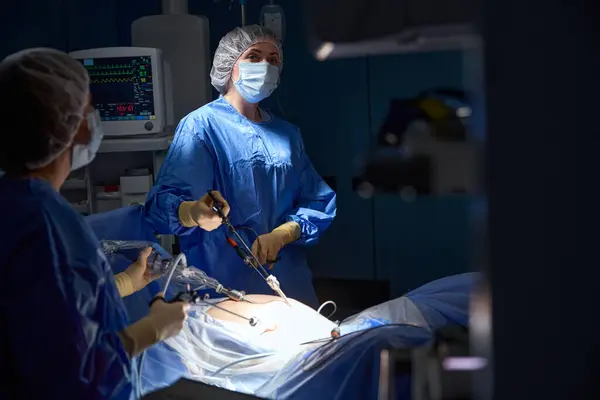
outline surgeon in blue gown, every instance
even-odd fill
[[[91,229],[58,192],[71,170],[83,167],[93,160],[102,138],[99,116],[91,104],[88,74],[81,64],[62,52],[49,49],[30,49],[9,56],[0,63],[0,133],[4,139],[0,151],[0,219],[2,226],[0,237],[0,318],[1,322],[0,385],[7,398],[42,399],[139,399],[138,376],[134,357],[160,340],[177,334],[182,328],[189,305],[180,302],[168,304],[163,301],[155,301],[147,315],[130,326],[121,298],[145,286],[153,278],[146,267],[149,250],[145,250],[137,262],[115,277]]]
[[[205,271],[224,285],[251,293],[273,294],[267,285],[255,271],[246,267],[236,253],[227,243],[225,225],[211,230],[200,227],[202,211],[210,201],[205,194],[212,188],[229,202],[231,220],[262,263],[267,264],[280,282],[282,290],[291,297],[311,306],[317,306],[317,298],[312,283],[312,275],[306,263],[305,246],[314,244],[332,222],[336,214],[336,195],[317,173],[307,155],[299,129],[258,106],[259,102],[269,96],[277,87],[283,63],[283,55],[280,43],[271,31],[259,26],[253,25],[235,29],[222,38],[216,51],[211,72],[211,83],[222,94],[218,99],[192,112],[181,120],[177,128],[174,140],[146,203],[148,221],[158,233],[179,235],[181,248],[186,254],[189,263]]]

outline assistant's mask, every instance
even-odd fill
[[[86,118],[89,131],[91,136],[89,144],[74,144],[72,148],[71,171],[84,167],[91,163],[95,157],[101,143],[103,136],[103,134],[99,112],[97,110],[87,113]]]
[[[238,62],[239,78],[234,85],[240,95],[246,100],[251,103],[257,103],[268,97],[277,87],[279,80],[279,68],[266,62]]]

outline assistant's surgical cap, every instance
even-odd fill
[[[254,44],[262,42],[268,42],[273,44],[278,48],[280,64],[278,68],[282,68],[283,56],[281,43],[270,29],[257,25],[247,25],[249,26],[239,27],[226,34],[220,41],[214,57],[213,64],[210,75],[212,84],[222,95],[226,92],[229,80],[230,80],[234,64],[244,52]]]
[[[36,48],[21,51],[7,57],[0,64],[0,119],[2,123],[0,131],[4,131],[5,145],[0,146],[0,168],[7,172],[12,171],[23,172],[45,166],[54,160],[70,145],[83,117],[83,113],[89,98],[89,78],[86,70],[81,63],[63,52],[54,49]]]

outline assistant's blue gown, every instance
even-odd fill
[[[2,326],[0,337],[3,349],[0,358],[0,368],[2,372],[2,391],[17,393],[20,399],[138,399],[137,370],[125,352],[117,333],[127,327],[127,316],[110,268],[93,233],[82,218],[71,207],[46,181],[35,179],[12,179],[0,177],[0,219],[2,226],[0,237],[0,262],[2,277],[0,281],[0,305]]]
[[[286,221],[296,221],[301,227],[301,239],[285,247],[278,255],[282,258],[271,272],[279,279],[283,291],[290,297],[312,306],[318,305],[312,282],[312,275],[306,263],[305,246],[314,244],[331,223],[336,215],[336,194],[316,172],[305,151],[299,128],[267,113],[268,120],[260,123],[252,122],[237,112],[224,98],[220,98],[194,111],[180,121],[174,140],[152,190],[147,198],[146,209],[148,220],[157,233],[179,235],[181,247],[190,264],[203,270],[226,286],[252,293],[273,293],[256,272],[246,266],[226,241],[226,229],[224,225],[211,233],[197,227],[185,228],[179,222],[178,209],[181,202],[198,200],[210,189],[219,190],[231,206],[230,220],[236,226],[243,226],[254,229],[259,235],[268,233]],[[240,233],[250,247],[257,237],[248,230],[240,229]]]

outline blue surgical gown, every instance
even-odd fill
[[[2,226],[0,237],[0,262],[2,277],[0,284],[2,326],[0,337],[4,349],[0,357],[3,384],[2,391],[18,393],[19,398],[38,399],[137,399],[137,370],[126,354],[117,335],[127,324],[127,315],[114,281],[113,275],[93,233],[84,221],[46,181],[35,179],[18,179],[0,178],[0,219]]]
[[[296,126],[268,114],[268,121],[257,123],[249,120],[237,112],[224,98],[220,98],[194,111],[182,119],[177,128],[173,142],[146,203],[146,210],[149,221],[157,233],[180,235],[181,250],[186,254],[189,264],[200,268],[226,286],[251,293],[273,294],[269,287],[255,271],[245,266],[234,250],[226,242],[226,230],[225,225],[210,233],[198,227],[186,228],[179,223],[178,209],[181,202],[198,200],[210,189],[219,190],[231,206],[230,218],[233,225],[253,229],[259,235],[268,233],[287,221],[296,221],[301,229],[301,238],[280,251],[280,260],[271,272],[280,280],[282,290],[289,296],[311,306],[317,306],[317,298],[312,285],[312,275],[306,263],[305,245],[313,245],[331,223],[336,215],[336,194],[316,172],[305,151],[300,132]],[[250,247],[257,237],[250,230],[241,228],[239,232]]]

